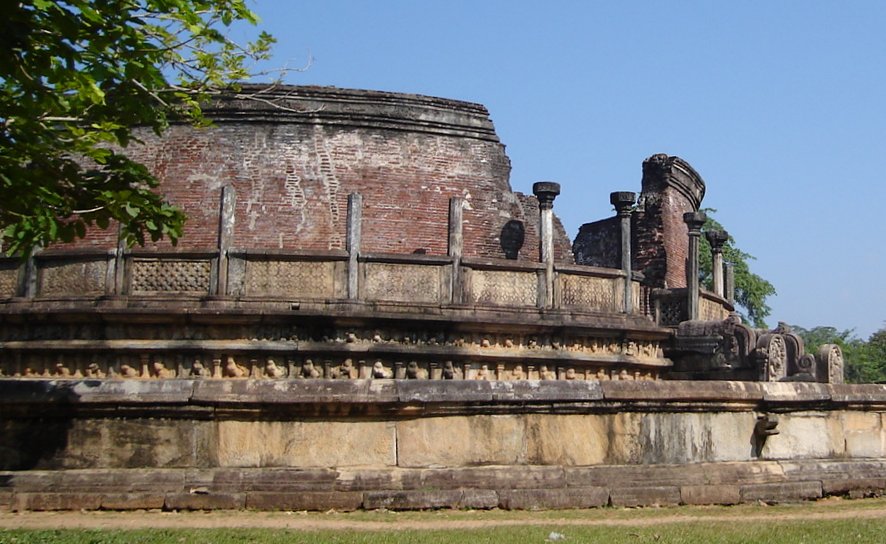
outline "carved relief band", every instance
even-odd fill
[[[0,265],[0,298],[12,297],[16,295],[17,286],[18,284],[18,268],[17,263],[10,264],[4,263]]]

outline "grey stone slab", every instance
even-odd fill
[[[886,478],[886,460],[876,459],[857,459],[853,460],[839,459],[813,459],[809,460],[799,460],[793,461],[787,460],[778,462],[789,479],[836,479],[843,478],[850,474],[857,478]]]
[[[570,487],[572,488],[546,489],[512,489],[500,491],[501,501],[501,507],[506,509],[523,510],[581,508],[587,508],[605,506],[609,501],[609,489],[602,487]]]
[[[258,470],[250,470],[242,474],[242,481],[243,489],[256,492],[292,492],[299,491],[310,492],[333,491],[338,475],[335,470],[318,468],[314,469],[288,468],[267,468]]]
[[[480,402],[488,402],[493,399],[491,382],[478,380],[397,380],[397,386],[399,401],[409,403],[419,402],[424,403]]]
[[[718,381],[601,381],[601,385],[604,399],[614,401],[659,401],[672,402],[709,401],[756,402],[763,399],[763,392],[759,384],[750,382]]]
[[[585,401],[602,400],[604,397],[600,382],[593,380],[586,381],[582,380],[569,381],[553,380],[522,380],[520,381],[499,381],[491,382],[493,400],[526,402],[539,401]]]
[[[739,485],[689,485],[680,487],[681,503],[689,505],[711,505],[715,504],[724,505],[731,505],[741,502],[741,494]]]
[[[324,379],[282,380],[226,379],[224,380],[205,380],[196,382],[192,399],[196,403],[237,403],[242,402],[276,404],[332,403],[362,403],[393,402],[397,400],[395,386],[392,382],[386,383],[369,380],[330,380]]]
[[[225,510],[241,509],[245,507],[245,499],[246,495],[243,493],[169,493],[165,495],[164,504],[164,508],[168,510],[214,510],[218,509]]]
[[[750,484],[741,486],[741,498],[742,502],[762,501],[767,502],[794,502],[803,500],[816,499],[822,497],[822,485],[820,481],[795,481],[789,482],[762,484]]]
[[[17,511],[45,511],[68,510],[98,510],[101,504],[101,493],[54,493],[31,492],[22,493],[18,492],[14,494],[11,509]]]
[[[316,511],[326,511],[330,510],[351,511],[359,509],[363,501],[363,494],[359,492],[333,491],[321,492],[249,492],[246,496],[246,508],[258,510],[276,510],[299,511],[305,510]]]
[[[678,505],[681,501],[680,488],[675,486],[649,486],[645,487],[614,487],[610,489],[610,501],[612,506],[625,507]]]
[[[164,506],[165,498],[165,493],[109,493],[102,494],[100,508],[103,510],[137,510],[160,509]]]
[[[396,510],[432,509],[437,508],[457,508],[463,500],[463,490],[436,490],[432,491],[417,490],[413,491],[380,491],[364,492],[363,505],[365,509],[378,509],[382,508]]]
[[[566,479],[564,469],[559,466],[489,466],[487,467],[474,467],[427,469],[421,470],[421,484],[423,488],[440,489],[455,489],[468,487],[494,489],[549,488],[566,488]]]
[[[841,495],[848,494],[854,491],[876,491],[881,492],[886,491],[886,478],[842,478],[838,479],[824,479],[821,482],[823,495]]]
[[[847,403],[886,404],[886,384],[829,384],[828,388],[830,392],[831,399],[835,402]]]
[[[401,469],[397,468],[381,469],[367,468],[347,469],[339,468],[334,485],[335,490],[344,491],[397,490],[407,490],[418,489],[422,487],[421,470],[417,469]]]
[[[763,399],[768,402],[791,403],[802,403],[827,401],[831,400],[831,390],[827,384],[795,382],[768,382],[759,384],[763,391]]]

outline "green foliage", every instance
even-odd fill
[[[174,242],[181,234],[185,216],[152,190],[159,183],[147,169],[119,152],[133,141],[133,127],[143,126],[160,134],[172,119],[184,118],[197,125],[206,124],[199,105],[222,89],[249,75],[247,62],[266,58],[273,38],[262,32],[254,43],[241,46],[229,40],[221,31],[236,22],[257,23],[257,18],[241,0],[13,0],[5,3],[0,26],[0,173],[0,218],[4,249],[11,253],[27,253],[31,248],[85,236],[86,226],[108,227],[112,220],[120,222],[126,242],[144,244],[146,234],[154,241],[166,236]]]
[[[771,313],[771,309],[766,302],[767,297],[777,294],[774,286],[768,281],[751,271],[748,262],[755,259],[753,256],[737,248],[731,234],[723,248],[724,262],[733,264],[735,284],[735,302],[742,309],[741,313],[744,320],[759,328],[767,328],[765,320]],[[710,245],[707,239],[702,235],[700,246],[699,264],[700,280],[708,289],[712,289],[712,259]],[[714,230],[725,230],[722,225],[713,218],[716,209],[707,208],[702,210],[707,214],[707,219],[703,228],[707,231]]]
[[[849,383],[886,383],[886,328],[877,331],[866,341],[856,337],[851,330],[838,331],[835,327],[820,326],[809,329],[793,325],[793,330],[803,338],[806,351],[810,353],[816,353],[822,344],[837,344],[843,351],[845,378]]]

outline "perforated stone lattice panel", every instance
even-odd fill
[[[211,262],[207,260],[165,260],[133,259],[132,264],[132,275],[130,292],[134,294],[157,292],[171,292],[208,294],[210,289]]]
[[[6,267],[0,268],[0,298],[10,297],[15,296],[18,282],[18,271],[17,267]]]

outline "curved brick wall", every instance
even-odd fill
[[[328,250],[345,248],[348,193],[358,192],[363,195],[363,252],[447,254],[449,198],[465,197],[464,252],[466,256],[504,258],[499,239],[502,227],[511,220],[524,222],[526,237],[519,259],[538,260],[536,198],[512,192],[508,181],[510,164],[485,108],[476,104],[412,95],[312,87],[282,87],[260,95],[263,101],[227,98],[205,110],[216,126],[201,130],[182,125],[172,126],[161,139],[147,133],[140,135],[145,144],[131,146],[128,153],[149,166],[161,180],[161,191],[190,216],[180,247],[186,249],[211,249],[217,246],[220,194],[223,185],[232,185],[237,193],[233,247],[248,249]],[[114,247],[114,231],[94,232],[78,245]],[[570,242],[558,222],[557,258],[571,263]],[[250,87],[243,91],[252,93],[260,88]]]

